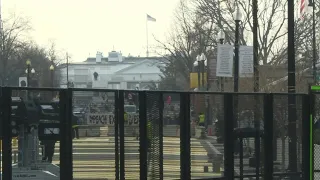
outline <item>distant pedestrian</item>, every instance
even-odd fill
[[[197,118],[199,118],[199,122],[198,125],[201,126],[205,126],[205,117],[204,113],[199,113],[199,117]]]
[[[52,163],[52,161],[54,153],[55,145],[56,141],[52,140],[45,140],[40,142],[42,143],[40,144],[44,145],[44,155],[42,159],[44,161],[48,161],[46,162]]]

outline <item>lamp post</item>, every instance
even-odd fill
[[[54,85],[54,66],[52,65],[50,65],[49,70],[50,70],[51,80],[51,86],[53,89]],[[51,92],[52,96],[52,100],[54,97],[54,91]]]
[[[204,72],[205,74],[205,69],[206,63],[205,65],[206,59],[206,57],[204,53],[202,53],[200,57],[202,69],[202,87],[204,90],[205,84],[205,80],[204,75],[205,77]]]
[[[288,1],[288,10],[287,14],[288,20],[288,95],[288,122],[289,120],[288,127],[288,131],[289,143],[288,147],[289,155],[289,164],[288,162],[289,167],[288,168],[290,172],[297,172],[297,146],[296,123],[296,100],[295,91],[296,83],[295,74],[296,76],[295,69],[295,30],[294,32],[295,26],[295,14],[294,16],[295,10],[294,1]]]
[[[30,74],[31,62],[29,59],[26,61],[27,69],[26,68],[27,79],[27,87],[29,87]]]
[[[54,87],[54,67],[52,64],[49,68],[49,69],[51,73],[51,87]]]
[[[237,9],[237,10],[234,18],[236,27],[235,28],[235,44],[234,42],[235,49],[234,56],[235,54],[234,61],[234,92],[238,92],[239,86],[239,49],[239,28],[241,20],[241,14],[238,6]],[[234,127],[238,127],[238,97],[236,96],[234,100],[234,109],[236,113],[234,120]]]
[[[197,71],[198,75],[197,78],[198,76],[198,89],[199,91],[201,86],[200,81],[200,57],[201,59],[200,55],[197,55],[196,60],[193,65],[195,66],[193,67],[197,67]]]
[[[219,34],[219,38],[218,36],[219,40],[219,42],[220,44],[224,44],[225,35],[222,29]],[[224,77],[220,77],[219,79],[220,85],[220,89],[222,93],[224,90]]]
[[[234,64],[234,92],[238,92],[239,86],[239,67],[239,30],[241,19],[241,14],[238,6],[237,9],[234,19],[235,17],[235,41],[234,45],[235,49],[234,55],[235,53]]]

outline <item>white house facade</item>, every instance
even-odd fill
[[[161,58],[157,57],[123,57],[121,53],[113,51],[108,53],[108,57],[103,57],[102,53],[98,52],[95,57],[91,58],[89,57],[86,61],[79,63],[75,63],[63,64],[58,67],[58,72],[60,77],[59,82],[60,87],[65,88],[67,85],[67,78],[70,84],[71,82],[75,88],[85,88],[130,89],[148,89],[150,86],[150,84],[157,85],[160,80],[161,70],[160,72],[160,67],[163,66]]]

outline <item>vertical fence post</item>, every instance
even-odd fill
[[[272,180],[273,178],[273,155],[274,157],[273,150],[273,144],[274,146],[273,139],[274,134],[273,131],[273,95],[271,94],[265,94],[264,97],[264,140],[264,167],[264,179]]]
[[[119,114],[118,110],[119,106],[119,93],[117,90],[115,93],[115,113],[114,111],[115,119],[114,131],[115,143],[115,178],[116,180],[120,180],[119,175]]]
[[[140,91],[139,94],[139,136],[139,140],[140,148],[139,146],[140,155],[139,153],[140,163],[140,180],[147,180],[147,173],[148,168],[147,163],[147,148],[148,150],[147,143],[147,105],[146,107],[147,99],[146,92],[144,91]]]
[[[12,150],[11,141],[12,137],[11,116],[11,88],[9,87],[2,87],[1,107],[2,113],[2,136],[2,179],[9,180],[13,179],[12,178]]]
[[[64,177],[64,176],[67,172],[67,153],[67,148],[66,141],[67,143],[66,136],[67,132],[66,134],[67,129],[66,122],[67,114],[66,116],[67,110],[67,106],[66,108],[67,100],[67,90],[63,89],[64,90],[60,90],[59,95],[59,105],[60,115],[59,113],[60,119],[60,150],[59,148],[60,154],[60,177]]]
[[[73,179],[73,154],[72,149],[73,151],[72,144],[72,116],[73,118],[72,111],[72,89],[65,89],[60,91],[59,99],[60,115],[60,170],[60,177],[64,177],[66,179]]]
[[[255,146],[254,150],[255,158],[255,166],[256,164],[255,171],[255,179],[258,180],[260,177],[261,156],[261,146],[260,148],[261,142],[261,138],[260,133],[261,135],[260,126],[261,112],[258,106],[261,104],[260,98],[261,96],[257,94],[255,94],[254,97],[255,106],[254,107],[254,127],[256,132],[254,142]],[[264,110],[266,110],[268,107],[264,106]],[[270,107],[268,108],[272,108],[272,106],[268,106]],[[266,103],[265,100],[264,102]]]
[[[125,138],[124,125],[124,92],[125,91],[121,90],[119,92],[119,103],[118,110],[119,108],[118,115],[119,122],[120,140],[120,180],[125,179],[125,159],[124,152],[125,154],[124,145]]]
[[[69,88],[68,90],[67,88],[67,104],[66,108],[67,112],[66,127],[66,139],[67,151],[64,153],[67,153],[67,163],[68,165],[67,170],[67,174],[64,176],[69,178],[66,179],[73,179],[73,137],[72,121],[73,117],[73,106],[72,104],[73,90]]]
[[[159,167],[159,175],[160,175],[159,179],[162,180],[163,180],[163,111],[164,105],[163,94],[161,91],[159,94]]]
[[[310,123],[314,123],[311,114],[311,105],[312,105],[310,100],[312,96],[311,92],[307,95],[303,95],[302,116],[302,151],[303,155],[302,162],[303,166],[302,167],[302,179],[311,180],[313,179],[313,173],[312,169],[313,159],[313,144],[312,140],[313,132],[311,128]]]
[[[235,141],[234,134],[234,111],[233,94],[224,94],[224,131],[225,135],[224,144],[224,174],[225,180],[233,180],[234,178],[234,145]]]
[[[186,180],[191,179],[191,164],[190,143],[190,139],[191,135],[190,130],[190,97],[189,93],[185,92],[181,92],[180,95],[180,152],[180,171],[181,169],[180,179],[184,179]]]

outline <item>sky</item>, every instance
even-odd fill
[[[1,8],[3,20],[13,15],[28,19],[32,27],[30,34],[31,38],[37,43],[42,46],[48,47],[51,42],[55,42],[57,50],[64,53],[67,52],[71,55],[71,62],[79,62],[83,61],[89,56],[94,57],[97,51],[103,52],[105,57],[110,50],[121,51],[124,56],[132,55],[133,56],[146,56],[146,14],[148,14],[156,19],[156,22],[148,22],[149,47],[153,47],[157,44],[153,37],[165,42],[167,38],[174,20],[174,11],[178,4],[179,0],[84,0],[1,0]],[[150,53],[150,56],[155,54]]]

